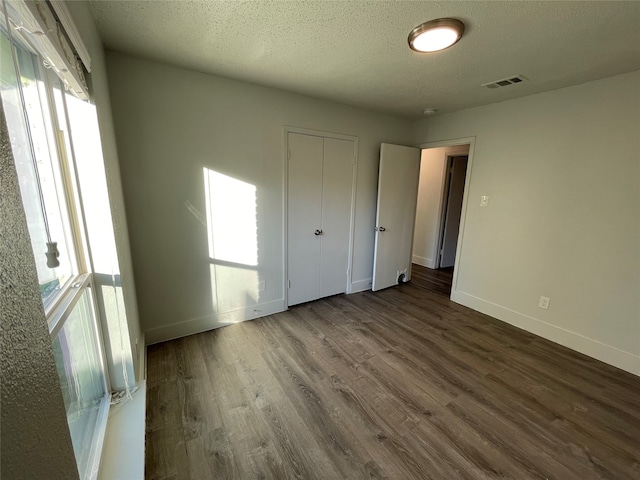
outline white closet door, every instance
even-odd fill
[[[315,230],[321,230],[323,143],[323,138],[314,136],[292,133],[288,133],[289,160],[288,165],[288,277],[290,284],[288,292],[288,304],[293,305],[313,300],[318,298],[320,286],[320,267],[321,235],[314,235]]]
[[[322,244],[320,264],[320,285],[319,298],[346,292],[351,213],[353,173],[355,158],[355,141],[328,138],[324,138],[324,156],[322,180],[323,184],[322,199],[322,232],[321,240]]]
[[[417,148],[387,144],[382,144],[380,155],[375,247],[374,252],[374,267],[372,289],[375,291],[398,284],[398,276],[404,272],[407,282],[410,278],[413,240],[420,165],[420,150]]]

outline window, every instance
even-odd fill
[[[0,54],[3,62],[0,71],[0,91],[36,265],[41,295],[47,319],[70,432],[79,473],[82,479],[97,479],[99,463],[111,396],[111,391],[102,337],[102,323],[97,314],[96,283],[92,270],[81,203],[69,137],[67,100],[70,94],[66,92],[62,81],[52,68],[45,68],[42,59],[26,39],[21,37],[17,29],[9,29],[10,22],[0,13]]]
[[[15,57],[20,76],[10,74],[9,69],[3,69],[2,84],[2,97],[24,206],[40,285],[41,295],[46,308],[52,304],[63,288],[78,271],[74,242],[70,233],[70,224],[59,160],[57,156],[45,82],[36,56],[20,45],[14,45]],[[55,242],[59,253],[56,259],[60,265],[54,268],[48,267],[47,244]],[[2,40],[3,58],[11,58],[11,46],[7,35],[3,31]]]
[[[69,292],[69,306],[58,310],[59,314],[53,327],[52,338],[55,361],[60,382],[72,441],[80,478],[95,478],[99,464],[101,441],[97,433],[106,422],[110,400],[101,354],[92,297],[92,289],[88,284],[90,277],[86,274],[75,288],[77,292]]]

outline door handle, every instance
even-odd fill
[[[323,231],[319,229],[316,229],[314,233],[314,235],[318,236],[323,234]]]
[[[375,230],[381,232],[387,231],[386,230],[386,228],[384,227],[376,227]]]

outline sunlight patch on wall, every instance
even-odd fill
[[[217,313],[224,313],[243,309],[257,304],[259,299],[258,284],[258,272],[255,270],[245,270],[240,268],[223,265],[212,264],[210,267],[211,274],[212,296],[213,311]]]
[[[256,186],[204,167],[204,176],[208,245],[213,311],[218,313],[234,311],[254,305],[259,302],[259,277],[258,268]]]
[[[256,193],[255,186],[209,169],[205,167],[204,172],[206,203],[209,255],[211,259],[240,264],[247,266],[258,266],[257,246]]]

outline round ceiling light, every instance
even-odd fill
[[[410,48],[418,52],[436,52],[447,48],[458,42],[464,33],[465,27],[461,21],[451,18],[441,18],[426,22],[413,29],[409,35],[408,40]]]

